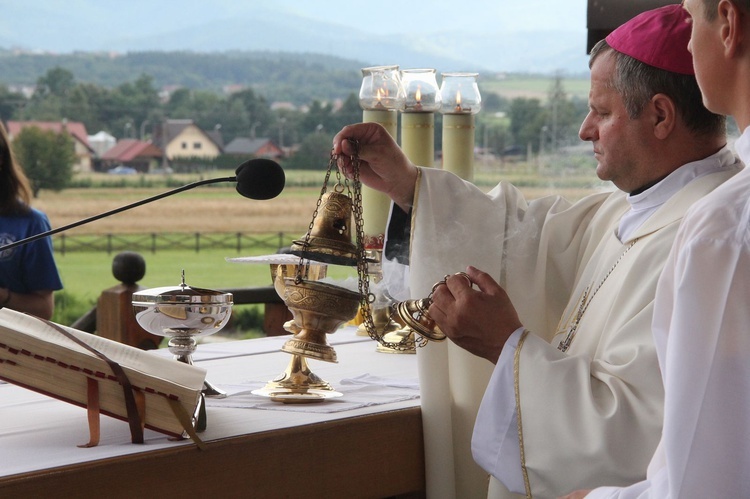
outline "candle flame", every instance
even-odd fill
[[[461,105],[461,94],[459,89],[456,94],[456,104],[454,108],[454,112],[457,113],[462,113],[465,111],[464,110]]]
[[[417,103],[421,102],[421,96],[422,98],[421,90],[421,86],[418,86],[418,87],[415,94],[415,99]]]

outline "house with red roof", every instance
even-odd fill
[[[274,141],[268,138],[257,138],[237,137],[228,143],[224,148],[224,153],[238,156],[261,157],[277,159],[284,156],[282,149],[274,143]]]
[[[123,165],[131,167],[135,169],[140,173],[148,173],[161,166],[164,152],[149,141],[142,141],[134,139],[122,139],[117,142],[116,145],[106,151],[101,157],[102,169],[107,170],[118,165]]]
[[[76,160],[72,170],[75,172],[89,172],[93,170],[93,163],[94,151],[88,141],[88,134],[85,125],[80,122],[63,120],[58,122],[40,121],[8,121],[6,126],[11,142],[25,127],[36,127],[44,131],[52,131],[56,133],[61,133],[66,132],[73,138]]]

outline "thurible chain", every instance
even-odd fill
[[[362,193],[361,182],[359,178],[360,162],[358,154],[358,141],[351,140],[355,150],[350,159],[352,170],[353,192],[352,209],[354,216],[356,235],[357,269],[361,311],[366,331],[370,337],[386,348],[399,351],[413,350],[417,342],[409,338],[417,335],[408,335],[403,337],[400,342],[389,342],[384,340],[383,336],[379,334],[373,320],[371,303],[375,300],[369,289],[369,278],[364,233]],[[423,346],[425,342],[420,342],[418,346]]]

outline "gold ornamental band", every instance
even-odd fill
[[[289,346],[296,349],[309,351],[322,354],[327,353],[331,350],[331,347],[326,345],[322,345],[305,341],[291,339],[287,341]]]
[[[446,129],[467,129],[471,130],[475,129],[475,127],[472,123],[472,125],[445,125],[444,123],[443,128]]]
[[[402,122],[402,129],[434,129],[434,124],[430,124],[412,125],[404,125]]]
[[[398,123],[397,121],[377,121],[377,123],[378,123],[387,129],[389,128],[396,127],[397,127]]]

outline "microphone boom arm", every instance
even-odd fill
[[[114,209],[64,226],[41,233],[35,235],[0,247],[0,252],[41,239],[45,237],[101,219],[160,199],[196,187],[212,183],[225,182],[234,182],[238,179],[234,176],[214,179],[208,179],[194,182],[166,192],[141,200],[137,202]]]

